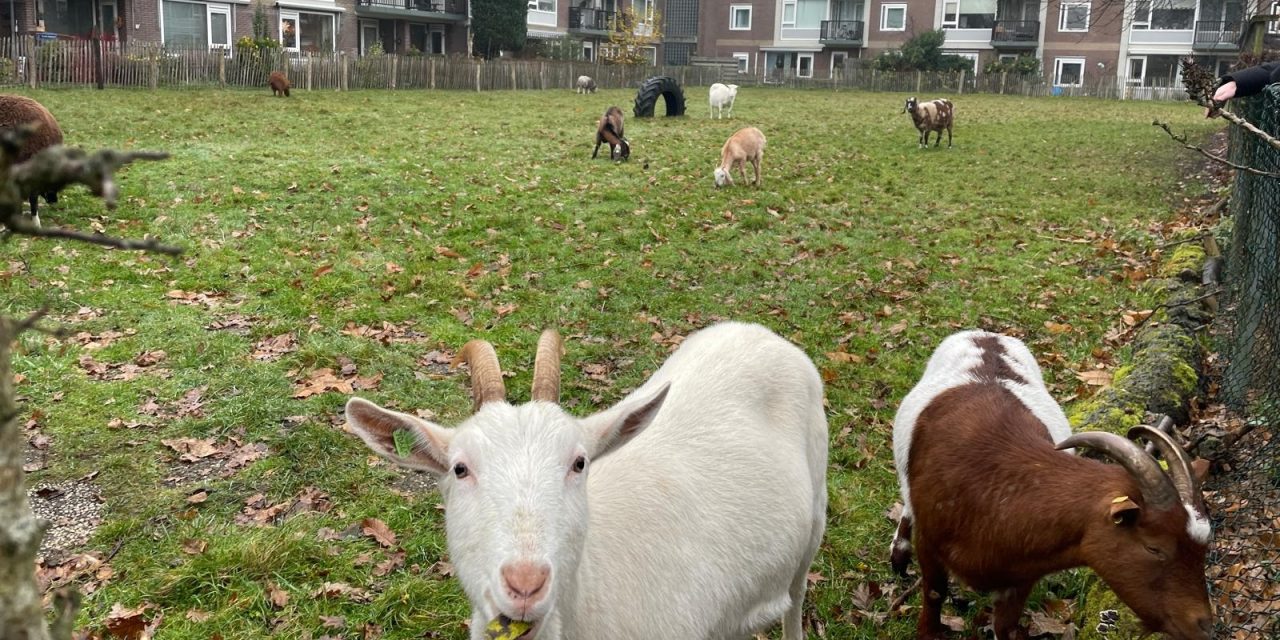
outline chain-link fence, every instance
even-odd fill
[[[1224,402],[1245,421],[1236,430],[1229,450],[1222,453],[1228,471],[1215,477],[1206,488],[1213,492],[1216,537],[1210,558],[1209,572],[1220,623],[1218,637],[1233,640],[1280,637],[1280,393],[1280,178],[1238,171],[1231,199],[1232,234],[1227,253],[1224,302],[1218,321],[1218,349],[1224,363],[1219,393]],[[1280,174],[1280,151],[1243,128],[1232,126],[1229,155],[1234,163]],[[1280,86],[1271,86],[1259,96],[1234,102],[1235,111],[1272,135],[1280,135]]]

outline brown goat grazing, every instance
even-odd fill
[[[944,99],[933,100],[925,103],[918,103],[916,97],[909,97],[906,102],[903,112],[910,114],[914,124],[920,133],[919,148],[927,148],[930,132],[937,131],[937,137],[934,147],[940,145],[941,135],[943,128],[948,132],[948,148],[952,148],[952,128],[954,120],[954,107],[950,100]]]
[[[46,147],[63,144],[63,135],[58,123],[51,113],[40,103],[28,97],[15,95],[0,95],[0,131],[6,131],[23,124],[38,124],[39,128],[28,137],[19,152],[17,163],[24,162]],[[34,223],[39,227],[38,204],[38,197],[42,195],[49,204],[57,203],[57,191],[52,191],[43,194],[27,194]]]
[[[597,131],[595,146],[592,156],[593,159],[597,157],[599,148],[602,143],[608,143],[610,150],[610,159],[624,160],[629,158],[630,150],[629,144],[624,137],[624,118],[622,110],[616,106],[610,106],[599,121]]]
[[[279,71],[272,71],[269,77],[269,85],[275,97],[289,97],[290,93],[290,83],[283,73]]]
[[[743,181],[747,182],[746,165],[749,161],[754,169],[754,185],[759,186],[761,182],[761,167],[763,151],[766,144],[765,135],[756,127],[746,127],[734,133],[723,146],[720,164],[714,171],[714,179],[717,187],[733,184],[731,172],[735,164],[739,166]]]
[[[1211,532],[1197,478],[1185,453],[1164,432],[1141,425],[1128,432],[1130,440],[1109,433],[1089,432],[1072,435],[1064,414],[1049,394],[1036,361],[1022,341],[977,330],[950,335],[934,352],[920,381],[904,399],[894,420],[894,452],[905,509],[892,548],[893,567],[902,574],[911,558],[913,527],[923,591],[917,638],[935,640],[947,637],[940,615],[950,573],[979,591],[994,592],[994,637],[1005,640],[1027,637],[1018,622],[1034,583],[1047,574],[1078,566],[1090,566],[1151,630],[1178,640],[1207,640],[1213,625],[1205,581],[1205,556]],[[1087,446],[1119,463],[1108,464],[1061,450]],[[1166,459],[1168,472],[1132,438],[1147,438]]]

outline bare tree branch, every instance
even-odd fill
[[[141,240],[134,240],[116,237],[98,233],[88,233],[66,229],[36,227],[23,218],[4,222],[13,234],[52,238],[61,238],[75,240],[108,247],[126,250],[138,250],[173,255],[180,255],[183,251],[180,247],[160,244],[156,239],[148,238]]]
[[[1179,136],[1172,131],[1168,124],[1155,120],[1152,124],[1161,128],[1176,142],[1184,148],[1197,152],[1210,159],[1238,170],[1265,177],[1280,178],[1280,173],[1274,172],[1269,172],[1232,162],[1225,158],[1214,154],[1198,146],[1193,145],[1188,142],[1185,136]],[[1264,133],[1260,135],[1271,138]],[[1224,115],[1235,115],[1224,112]]]

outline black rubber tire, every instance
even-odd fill
[[[658,97],[662,96],[666,104],[666,116],[684,116],[686,107],[686,102],[683,90],[675,79],[667,76],[656,76],[648,79],[642,83],[635,98],[634,109],[634,116],[639,118],[644,117],[654,117],[656,104]]]

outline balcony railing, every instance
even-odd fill
[[[992,29],[991,41],[994,46],[1005,48],[1023,47],[1028,48],[1035,48],[1038,44],[1040,24],[1038,21],[1019,21],[997,20]]]
[[[829,43],[852,43],[859,44],[863,42],[865,25],[863,21],[853,20],[825,20],[820,22],[820,42]]]
[[[1218,50],[1235,51],[1239,50],[1239,44],[1245,25],[1242,21],[1196,21],[1193,49],[1202,50]]]
[[[570,7],[569,12],[568,30],[608,32],[615,29],[615,11],[586,7]]]
[[[466,14],[466,0],[357,0],[357,7],[392,9],[398,9],[433,13]]]

